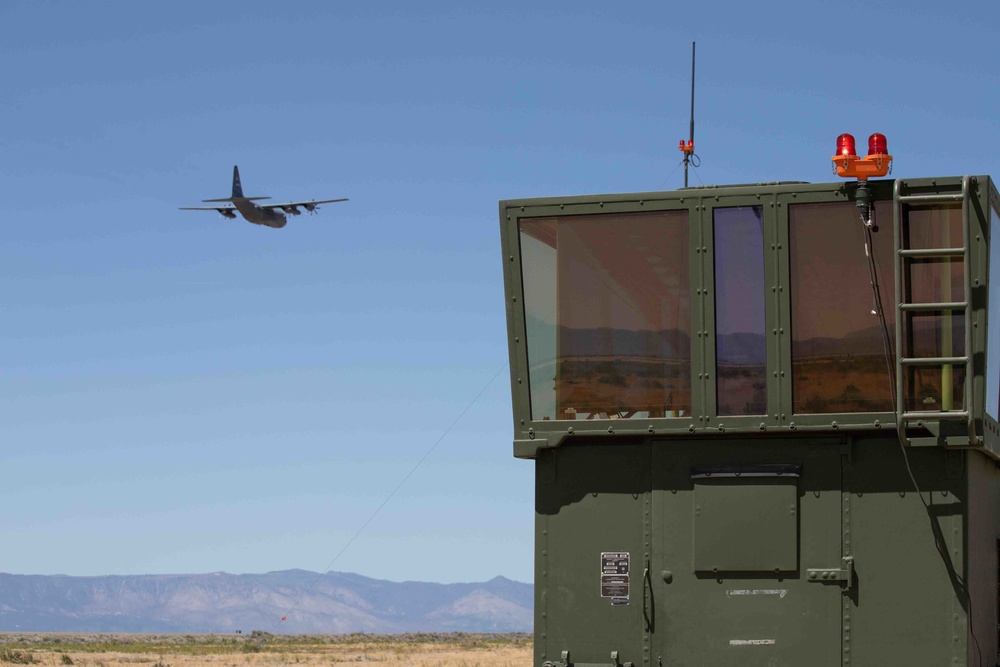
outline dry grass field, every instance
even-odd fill
[[[284,665],[350,667],[414,666],[419,667],[521,667],[531,664],[532,638],[525,634],[503,634],[427,633],[403,635],[277,635],[257,631],[246,635],[130,635],[39,633],[9,633],[0,635],[0,667],[11,665],[75,665],[81,667],[267,667]]]

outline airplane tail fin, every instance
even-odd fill
[[[238,168],[238,166],[234,165],[233,179],[232,190],[232,198],[242,198],[244,197],[241,183]]]
[[[265,200],[271,198],[266,196],[258,197],[246,197],[244,196],[239,174],[238,167],[234,165],[232,195],[230,198],[209,199],[201,200],[205,202],[213,203],[218,202],[231,202],[236,199],[243,199],[249,201]]]

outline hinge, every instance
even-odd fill
[[[845,585],[845,590],[850,591],[853,585],[854,571],[854,563],[853,556],[847,556],[842,559],[842,567],[838,569],[830,568],[806,569],[807,582],[825,583],[839,582]]]
[[[629,662],[622,663],[619,659],[619,651],[616,650],[611,652],[611,663],[575,663],[571,661],[569,650],[563,650],[561,653],[561,661],[558,663],[551,661],[547,661],[542,664],[542,667],[634,667],[634,662]]]

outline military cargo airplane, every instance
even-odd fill
[[[206,203],[229,202],[231,204],[203,207],[180,207],[180,210],[214,210],[227,218],[236,219],[236,210],[250,223],[277,228],[285,227],[287,220],[286,214],[291,215],[301,215],[300,207],[310,213],[314,213],[320,204],[348,201],[345,197],[340,199],[300,201],[275,204],[261,205],[252,202],[268,199],[271,197],[244,197],[238,169],[238,166],[234,166],[232,190],[232,196],[228,198],[201,200]]]

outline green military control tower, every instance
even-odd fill
[[[838,144],[837,170],[852,180],[824,184],[770,183],[642,193],[501,201],[500,210],[516,456],[535,461],[535,666],[994,667],[998,662],[1000,495],[1000,230],[1000,197],[990,176],[868,180],[873,154],[857,159],[851,146]]]

